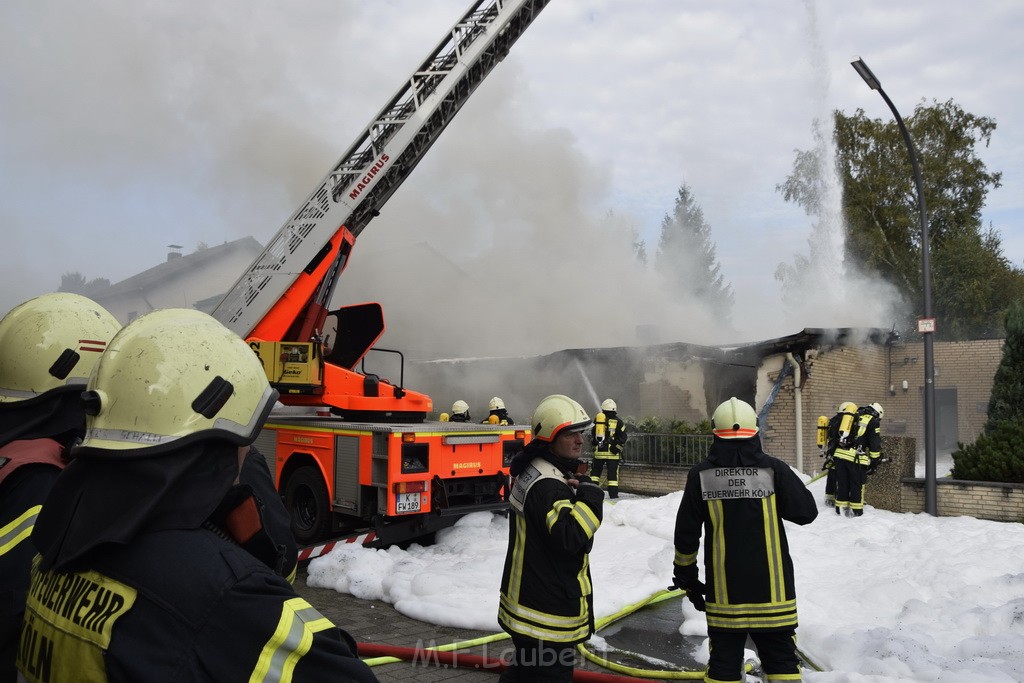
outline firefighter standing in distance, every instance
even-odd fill
[[[835,450],[842,445],[848,446],[854,443],[858,406],[851,402],[845,401],[839,407],[837,412],[828,422],[826,442],[821,454],[825,460],[823,467],[827,472],[825,490],[825,504],[830,507],[835,505],[835,499],[837,466],[835,460]]]
[[[484,424],[513,425],[514,421],[509,415],[505,407],[503,400],[499,397],[495,396],[489,402],[489,412],[488,417],[481,421]]]
[[[53,484],[66,463],[69,450],[84,433],[85,416],[79,398],[98,359],[120,325],[103,307],[78,294],[58,293],[36,297],[13,308],[0,322],[0,682],[5,683],[16,679],[15,656],[29,584],[31,562],[36,550],[29,539],[37,516]]]
[[[684,590],[696,609],[706,612],[711,655],[704,681],[719,683],[743,681],[744,645],[748,636],[754,641],[768,681],[799,681],[801,677],[796,645],[797,612],[794,571],[783,520],[803,525],[815,520],[818,510],[811,493],[787,464],[762,452],[756,412],[748,403],[732,397],[717,407],[712,417],[713,441],[707,459],[689,470],[675,526],[674,586]],[[705,583],[700,581],[697,560],[703,527]]]
[[[449,421],[456,422],[469,422],[471,421],[468,404],[462,400],[456,400],[452,406]]]
[[[262,516],[267,505],[249,484],[239,483],[245,457],[277,397],[255,355],[243,341],[211,317],[195,310],[171,309],[152,312],[133,321],[114,336],[92,374],[81,404],[86,414],[85,438],[54,485],[37,521],[31,538],[39,553],[34,563],[17,660],[18,670],[27,681],[75,681],[208,680],[377,681],[369,668],[355,657],[353,640],[310,606],[267,561],[280,550]]]
[[[592,422],[580,404],[565,395],[551,395],[542,400],[532,415],[533,440],[511,462],[512,489],[510,494],[509,539],[501,583],[498,622],[511,636],[515,648],[512,661],[500,679],[500,683],[570,682],[573,676],[575,646],[590,637],[595,629],[589,556],[594,536],[602,521],[603,492],[582,472],[586,465],[580,461],[584,437]]]
[[[598,482],[607,463],[607,490],[610,498],[614,499],[618,498],[618,471],[622,450],[627,439],[626,425],[617,415],[617,405],[613,399],[609,398],[602,401],[601,410],[595,418],[595,423],[591,433],[591,443],[594,450],[594,457],[593,478]]]
[[[837,514],[844,514],[849,517],[858,517],[864,514],[864,494],[868,475],[874,474],[881,461],[881,444],[880,421],[884,412],[882,406],[876,402],[858,409],[852,437],[845,446],[841,444],[836,450],[834,456],[837,466],[837,480],[835,504]]]

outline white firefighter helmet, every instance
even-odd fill
[[[604,400],[601,404],[601,410],[604,411],[617,412],[617,406],[614,400],[610,398]]]
[[[490,399],[488,408],[490,411],[501,410],[505,409],[505,405],[503,401],[500,397],[496,396]]]
[[[11,403],[31,399],[55,389],[68,388],[84,389],[92,371],[108,343],[121,326],[116,319],[100,305],[85,297],[70,293],[51,293],[34,298],[15,307],[0,322],[0,403]]]
[[[532,423],[534,438],[547,442],[553,441],[562,430],[575,431],[582,431],[588,429],[591,425],[591,419],[579,403],[565,395],[555,394],[544,398],[539,404],[534,412]]]
[[[884,409],[879,403],[876,402],[869,405],[877,414],[879,418],[882,418],[884,414]]]
[[[163,309],[143,315],[123,328],[111,341],[92,376],[82,401],[86,412],[86,434],[81,447],[117,451],[150,448],[208,438],[220,438],[239,445],[251,444],[276,400],[277,392],[271,388],[259,359],[242,339],[209,315],[192,309]]]
[[[728,439],[747,439],[757,435],[759,429],[757,415],[753,408],[747,403],[732,396],[716,408],[712,417],[713,434],[719,438]]]
[[[452,405],[451,411],[453,415],[459,415],[468,413],[469,407],[466,401],[460,400],[456,400]]]
[[[840,404],[837,413],[856,413],[859,407],[854,403],[849,401],[845,401]]]

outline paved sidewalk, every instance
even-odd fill
[[[294,584],[297,592],[333,622],[347,631],[360,643],[386,644],[413,648],[437,646],[489,636],[492,632],[487,632],[438,626],[407,617],[397,612],[390,604],[373,600],[363,600],[328,589],[309,587],[306,583],[306,572],[301,568]],[[460,667],[455,669],[420,662],[395,663],[372,667],[374,672],[382,683],[394,681],[415,681],[419,682],[454,681],[461,683],[498,683],[498,670],[484,670]],[[510,641],[503,640],[458,652],[499,659],[510,647]],[[597,671],[608,672],[585,661],[577,661],[578,668]]]

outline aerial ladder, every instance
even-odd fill
[[[330,309],[332,295],[352,252],[355,240],[416,166],[465,103],[550,0],[476,0],[396,92],[217,305],[212,315],[248,342],[263,363],[272,384],[280,390],[280,402],[294,409],[273,414],[255,444],[267,459],[292,518],[293,531],[300,543],[311,543],[341,529],[373,524],[378,545],[426,536],[470,511],[503,508],[508,461],[530,439],[527,427],[425,422],[433,404],[427,395],[404,388],[404,359],[398,351],[373,347],[384,331],[383,311],[377,302]],[[402,366],[397,384],[365,369],[369,351],[396,353]]]

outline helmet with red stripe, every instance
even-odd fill
[[[716,408],[712,417],[713,436],[724,439],[747,439],[756,436],[759,431],[757,414],[749,404],[732,396]]]

